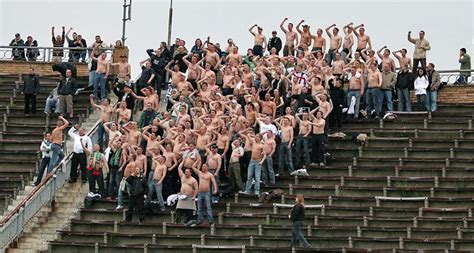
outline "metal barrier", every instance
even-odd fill
[[[0,60],[13,60],[15,53],[19,57],[18,61],[55,62],[69,61],[73,62],[77,62],[81,61],[88,62],[93,48],[85,48],[53,47],[39,47],[17,46],[0,46]],[[106,52],[108,56],[112,55],[114,48],[100,48],[99,53]],[[29,58],[29,52],[30,52],[36,56],[34,60]]]
[[[57,192],[68,180],[71,168],[71,161],[72,153],[65,157],[61,162],[52,172],[45,177],[42,181],[21,203],[16,206],[14,210],[8,213],[0,223],[0,252],[4,252],[7,246],[22,233],[24,227],[30,219],[34,217],[39,210],[45,205],[51,202]],[[93,143],[97,143],[98,139],[98,132],[97,132],[99,120],[87,134],[91,139]]]
[[[436,70],[440,73],[441,81],[443,82],[447,82],[448,84],[452,84],[457,82],[457,81],[461,75],[461,73],[465,73],[469,72],[469,75],[466,76],[466,84],[474,84],[474,79],[473,72],[474,74],[474,69],[468,70],[462,70],[462,71],[458,69],[459,70]]]

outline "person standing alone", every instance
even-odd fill
[[[290,247],[300,246],[300,242],[303,242],[303,246],[306,248],[310,248],[311,246],[305,238],[303,234],[301,232],[301,228],[303,225],[303,223],[305,216],[304,198],[303,195],[299,194],[296,197],[296,203],[293,207],[289,216],[291,221],[293,222],[292,231],[292,239]]]
[[[24,112],[26,116],[29,116],[30,110],[30,104],[31,106],[31,111],[34,115],[36,112],[36,95],[38,94],[40,86],[39,78],[37,77],[35,73],[35,69],[32,67],[30,67],[30,71],[28,75],[24,78],[23,85],[22,93],[24,94]]]

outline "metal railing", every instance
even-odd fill
[[[85,48],[53,47],[39,47],[17,46],[0,46],[0,60],[6,60],[46,62],[61,62],[65,61],[76,62],[88,62],[93,48]],[[100,48],[99,53],[106,52],[109,58],[113,53],[114,48]]]
[[[66,183],[70,173],[72,153],[71,153],[61,161],[60,165],[53,169],[31,193],[10,212],[0,221],[0,252],[3,252],[13,240],[20,236],[25,226],[30,219],[34,217],[39,210],[45,205],[51,202],[59,189]],[[87,134],[91,139],[93,143],[97,143],[98,139],[98,121],[94,126]]]
[[[461,75],[465,76],[466,80],[465,79],[466,84],[474,84],[474,79],[473,72],[474,74],[474,69],[468,70],[462,70],[456,69],[458,70],[436,70],[440,73],[441,81],[450,84],[456,83],[459,79]],[[467,74],[469,75],[464,75]]]

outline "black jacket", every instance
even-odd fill
[[[280,38],[278,37],[272,37],[269,39],[268,46],[267,45],[269,52],[274,46],[276,49],[278,55],[282,48],[282,42]]]
[[[66,62],[60,62],[62,63],[53,64],[52,66],[52,70],[55,71],[60,72],[63,77],[66,77],[66,72],[68,69],[71,70],[73,79],[74,78],[77,78],[77,69],[74,64]]]
[[[40,84],[38,76],[34,75],[29,75],[25,77],[23,83],[23,87],[22,92],[25,94],[31,95],[32,94],[38,94],[40,86]]]
[[[298,203],[296,204],[295,204],[291,211],[290,218],[290,219],[292,222],[299,221],[304,221],[305,216],[305,212],[304,207],[302,204]]]
[[[163,53],[159,56],[152,52],[155,50],[151,49],[149,49],[145,52],[149,55],[152,65],[153,66],[151,66],[156,73],[161,75],[165,74],[165,67],[168,61],[168,59],[164,55]],[[166,48],[166,53],[167,51],[169,55],[169,52]]]
[[[395,87],[398,89],[405,89],[410,88],[408,89],[413,89],[414,82],[414,78],[413,74],[408,71],[402,72],[403,71],[399,71],[397,77],[397,81]]]
[[[71,77],[68,81],[65,77],[63,77],[60,82],[60,83],[58,87],[58,94],[61,95],[74,95],[77,89],[76,79]]]
[[[133,196],[143,196],[147,191],[147,181],[145,177],[129,176],[126,180],[130,185],[130,195]]]

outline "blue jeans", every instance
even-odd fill
[[[101,151],[105,142],[106,144],[106,148],[108,145],[108,136],[105,132],[104,123],[100,122],[98,126],[98,143],[100,147]],[[104,137],[105,135],[105,139]]]
[[[261,176],[263,182],[266,184],[270,183],[271,184],[275,184],[275,175],[273,167],[273,157],[269,156],[267,156],[265,162],[264,160],[263,172]]]
[[[94,69],[93,71],[89,71],[88,87],[93,87],[94,85],[96,71]]]
[[[306,165],[310,163],[309,148],[310,137],[305,137],[301,135],[298,135],[296,139],[296,160],[295,162],[297,167],[301,167],[302,165]],[[301,163],[301,155],[303,155],[303,163]]]
[[[156,192],[159,205],[160,208],[164,208],[164,202],[163,198],[162,191],[163,184],[161,182],[160,184],[156,181],[153,178],[150,182],[149,180],[148,188],[149,188],[147,196],[146,203],[147,206],[151,206],[151,200],[154,192]]]
[[[303,224],[303,222],[301,221],[295,221],[294,223],[293,221],[292,232],[292,239],[290,247],[299,246],[300,242],[303,242],[304,247],[308,247],[310,245],[301,232],[301,228]]]
[[[411,104],[410,92],[408,88],[404,88],[406,89],[397,89],[398,95],[398,111],[405,111],[410,112],[412,111]]]
[[[428,112],[435,112],[437,109],[437,91],[431,91],[427,90],[426,99],[426,108]]]
[[[383,103],[384,98],[385,99],[387,103],[387,110],[389,111],[393,111],[393,105],[392,94],[392,90],[382,89],[380,89],[380,105],[384,104]]]
[[[375,110],[376,116],[380,116],[381,108],[379,89],[380,88],[368,88],[366,94],[367,114],[370,119],[372,111],[373,110]]]
[[[287,161],[288,165],[288,169],[289,173],[293,172],[294,170],[292,158],[292,151],[291,147],[288,147],[289,142],[283,142],[280,144],[278,156],[279,158],[279,170],[282,174],[283,170],[283,168],[285,164],[285,160]]]
[[[198,210],[198,216],[197,223],[202,223],[204,219],[204,209],[203,200],[205,203],[205,207],[207,210],[207,218],[209,223],[213,223],[213,219],[211,203],[211,193],[209,192],[199,192],[198,195],[198,204],[197,202]]]
[[[93,94],[95,98],[98,98],[98,89],[100,89],[100,98],[101,100],[105,98],[107,96],[106,91],[106,86],[105,88],[106,83],[105,74],[97,72],[96,71],[93,86],[94,84],[93,90]]]
[[[332,62],[335,58],[335,52],[337,52],[333,49],[329,49],[327,55],[326,59],[328,64],[328,66],[332,66]]]
[[[124,191],[119,190],[118,193],[118,199],[117,201],[119,206],[123,206],[124,205],[123,200],[123,192],[126,191],[127,191],[127,192],[129,196],[131,195],[130,192],[130,185],[129,183],[125,181],[125,186]]]
[[[262,167],[259,162],[260,161],[254,160],[250,160],[250,162],[248,168],[247,179],[245,192],[248,193],[252,192],[251,191],[252,185],[252,179],[255,179],[255,187],[254,185],[255,194],[258,195],[260,194],[260,184]]]
[[[354,108],[354,112],[353,117],[357,119],[359,115],[360,101],[361,94],[360,90],[348,90],[346,98],[347,106],[350,106],[352,98],[353,97],[355,97],[356,101]]]
[[[55,113],[60,113],[60,103],[58,103],[58,99],[54,99],[49,97],[46,100],[46,102],[44,112],[46,113],[50,113],[53,106],[55,107]]]
[[[54,143],[51,146],[52,156],[50,160],[49,165],[50,170],[51,170],[64,158],[64,154],[61,147],[58,145]]]

